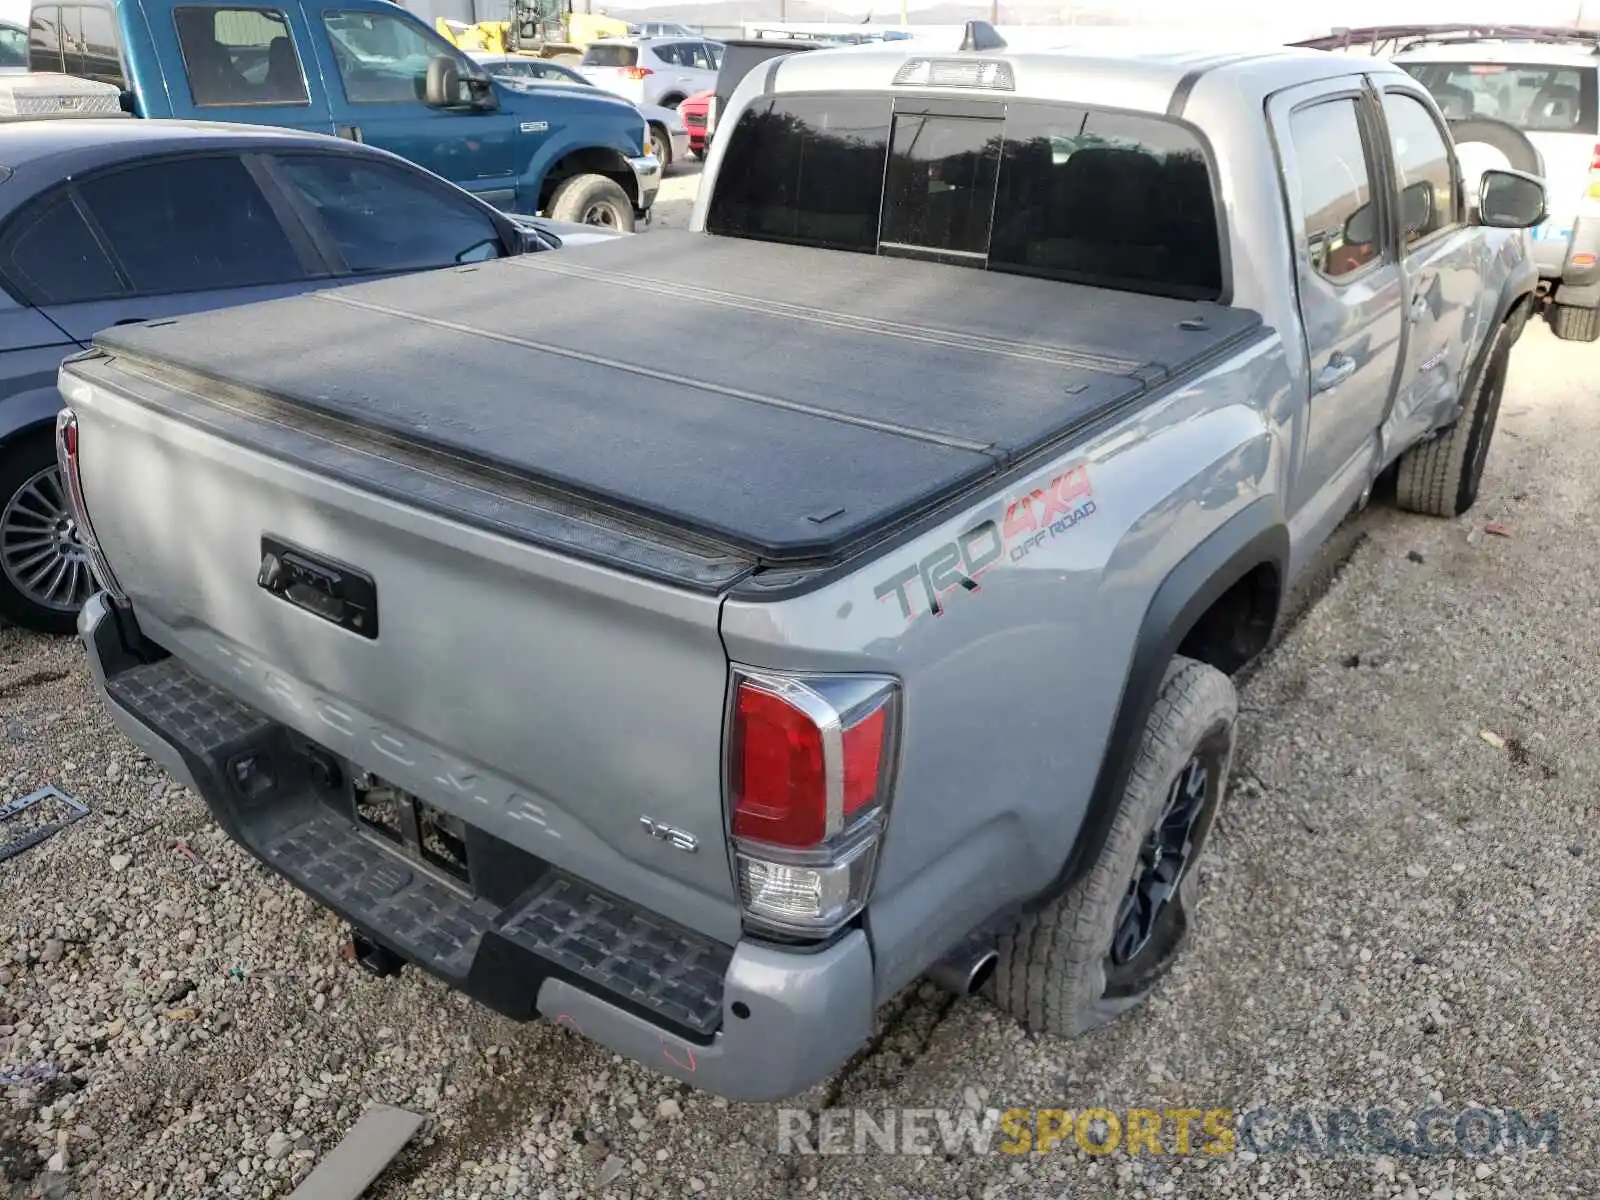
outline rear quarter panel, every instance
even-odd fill
[[[1158,584],[1194,547],[1260,497],[1273,498],[1283,467],[1283,427],[1276,417],[1291,381],[1280,343],[1271,335],[1215,370],[1084,445],[1037,462],[977,500],[808,595],[770,602],[729,599],[722,614],[723,640],[732,661],[774,668],[880,671],[899,677],[904,689],[904,741],[880,872],[868,917],[877,957],[880,1000],[894,993],[992,913],[1035,895],[1057,876],[1077,835],[1105,750],[1137,635]],[[920,574],[899,589],[894,581],[928,562],[937,584],[941,551],[966,543],[973,565],[992,556],[971,590],[955,582],[936,595],[936,614]],[[1066,502],[1041,529],[1045,498],[1062,479]]]

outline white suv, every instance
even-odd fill
[[[1428,89],[1453,127],[1469,194],[1475,194],[1477,178],[1485,168],[1510,166],[1543,175],[1546,182],[1550,218],[1529,233],[1534,255],[1554,305],[1549,315],[1557,336],[1590,342],[1600,338],[1600,41],[1597,36],[1553,31],[1493,35],[1449,34],[1412,41],[1392,58]]]
[[[610,38],[590,44],[576,68],[595,85],[638,104],[674,108],[688,96],[714,87],[723,52],[722,43],[697,38]]]

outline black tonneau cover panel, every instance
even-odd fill
[[[662,230],[578,249],[408,277],[102,332],[98,347],[180,367],[429,448],[478,462],[700,535],[772,563],[834,556],[1095,419],[1134,402],[1259,331],[1255,313],[948,266]]]

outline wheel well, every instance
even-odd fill
[[[687,97],[674,93],[670,93],[659,101],[660,107],[673,108],[680,104]]]
[[[1238,671],[1266,648],[1276,622],[1281,594],[1279,573],[1271,563],[1263,563],[1250,570],[1228,589],[1201,614],[1179,643],[1178,654],[1206,663],[1229,675]]]
[[[538,204],[538,212],[547,212],[557,187],[569,178],[584,174],[599,174],[612,179],[620,185],[636,208],[639,202],[638,181],[627,161],[617,151],[591,147],[569,153],[552,166],[541,183]]]

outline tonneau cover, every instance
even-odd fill
[[[1109,412],[1139,401],[1163,384],[1250,338],[1261,326],[1252,312],[930,263],[659,230],[576,249],[392,279],[227,310],[110,329],[96,336],[99,348],[177,366],[421,446],[484,464],[694,533],[772,563],[833,556]]]

